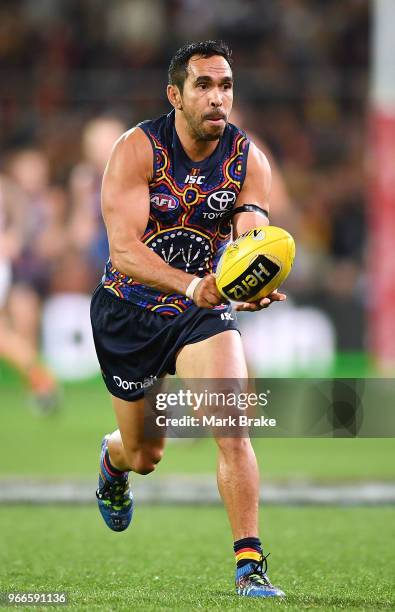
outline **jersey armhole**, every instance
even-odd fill
[[[241,159],[242,161],[242,173],[240,177],[240,191],[242,190],[244,182],[246,177],[247,169],[248,157],[250,145],[250,140],[247,135],[246,131],[230,122],[229,122],[228,126],[230,127],[233,132],[233,147],[238,137],[244,138],[245,144],[243,144],[244,148]]]
[[[245,180],[247,172],[248,156],[249,155],[250,141],[244,132],[243,136],[245,137],[245,142],[242,160],[243,158],[242,167],[242,174],[240,178],[240,191],[242,190]]]
[[[145,122],[144,122],[137,124],[137,128],[141,129],[141,130],[149,141],[150,142],[153,153],[152,168],[152,173],[151,182],[154,180],[156,173],[155,161],[156,157],[156,151],[154,142],[148,129],[145,129],[143,126]]]

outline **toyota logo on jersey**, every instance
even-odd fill
[[[177,199],[171,195],[165,194],[157,193],[151,195],[150,201],[153,206],[157,209],[165,212],[176,209],[180,205]]]
[[[210,208],[214,211],[219,212],[224,212],[229,210],[228,205],[233,205],[236,199],[236,195],[234,192],[226,190],[221,191],[217,191],[211,194],[208,198],[207,203]]]

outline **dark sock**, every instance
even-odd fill
[[[262,555],[262,549],[260,539],[256,537],[247,537],[234,542],[234,550],[238,569],[252,562],[256,562],[260,560]]]
[[[122,471],[112,465],[110,459],[108,449],[107,449],[104,456],[104,466],[110,475],[111,476],[116,478],[121,476],[125,473]]]

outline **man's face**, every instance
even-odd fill
[[[232,71],[226,59],[221,56],[214,56],[206,58],[196,55],[189,60],[188,73],[181,96],[182,100],[182,110],[189,126],[191,133],[195,139],[209,141],[216,140],[223,134],[232,107],[233,97],[233,88]]]

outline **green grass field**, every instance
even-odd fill
[[[91,610],[231,610],[281,607],[291,610],[368,610],[395,609],[394,589],[395,561],[393,551],[395,531],[395,509],[390,507],[268,507],[263,509],[261,531],[266,552],[271,551],[269,573],[273,581],[286,591],[287,599],[281,602],[239,598],[234,594],[232,540],[224,509],[216,506],[139,506],[138,499],[133,524],[125,534],[114,534],[106,528],[94,504],[85,507],[0,505],[0,591],[68,591],[70,608]],[[2,377],[0,367],[0,428],[2,435],[0,450],[0,479],[32,478],[58,480],[65,478],[87,479],[96,485],[99,444],[103,434],[116,428],[111,406],[102,382],[98,380],[65,386],[62,410],[45,418],[35,415],[29,408],[25,392],[15,375]],[[395,476],[395,439],[277,439],[253,440],[264,481],[302,479],[326,482],[393,480]],[[214,474],[216,460],[215,443],[211,439],[169,441],[165,457],[151,478],[156,479],[168,474]]]
[[[71,608],[91,610],[150,610],[173,609],[182,610],[219,609],[236,610],[281,607],[291,610],[311,609],[330,610],[394,609],[393,579],[395,574],[393,547],[395,532],[395,510],[388,508],[268,508],[263,512],[262,529],[266,552],[270,551],[270,575],[287,593],[286,601],[261,601],[237,597],[233,591],[234,564],[231,537],[223,509],[216,507],[137,507],[132,525],[126,533],[116,534],[108,531],[93,505],[89,507],[0,507],[1,542],[0,553],[1,591],[67,591]]]

